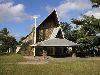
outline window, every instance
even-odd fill
[[[47,55],[53,55],[54,53],[54,47],[47,47]]]

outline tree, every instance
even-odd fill
[[[1,53],[6,52],[10,53],[8,52],[14,52],[16,48],[17,42],[15,38],[15,37],[9,35],[9,30],[8,32],[7,28],[2,28],[4,29],[0,30],[0,42],[1,40],[0,51]]]
[[[93,4],[92,8],[93,7],[99,7],[100,5],[100,0],[90,0]]]
[[[93,41],[93,45],[96,46],[100,46],[100,37],[95,37]]]
[[[77,30],[73,30],[71,34],[73,35],[70,37],[74,37],[71,39],[80,44],[81,44],[80,50],[81,48],[83,52],[83,50],[87,51],[87,49],[89,53],[90,47],[91,49],[93,45],[93,47],[96,46],[100,45],[99,41],[100,43],[99,39],[100,41],[100,37],[96,37],[96,33],[99,33],[100,31],[100,19],[95,18],[93,15],[91,16],[82,15],[82,19],[72,19],[72,23],[75,24],[76,24]],[[100,0],[90,0],[93,4],[93,6],[91,7],[96,8],[100,6]]]
[[[24,42],[21,42],[27,37],[23,37],[19,40],[18,45],[20,45]]]
[[[89,16],[83,15],[83,19],[79,20],[75,19],[72,19],[72,23],[77,24],[75,25],[81,26],[80,31],[82,34],[87,35],[91,35],[89,36],[94,35],[95,35],[95,33],[100,31],[100,19],[93,18],[95,17],[93,16]]]
[[[69,40],[75,42],[77,42],[77,40],[84,37],[82,33],[78,30],[74,30],[72,31],[71,31]]]
[[[99,41],[100,40],[96,38],[96,33],[100,32],[100,19],[93,18],[95,17],[93,16],[89,16],[83,15],[82,14],[83,18],[79,20],[77,19],[72,19],[72,23],[76,24],[78,28],[79,27],[81,27],[77,30],[78,31],[73,34],[75,37],[73,38],[76,38],[76,42],[80,44],[81,44],[81,49],[85,51],[86,53],[90,51],[86,51],[89,50],[91,50],[89,49],[100,44]],[[81,37],[78,36],[82,35],[81,36]],[[77,33],[77,37],[76,35]]]
[[[8,35],[9,34],[9,30],[8,32],[7,28],[3,28],[0,32],[1,33],[5,35]]]
[[[71,25],[66,22],[60,22],[60,27],[61,25],[62,31],[64,32],[64,36],[67,40],[68,39],[70,38],[70,35],[72,27],[70,26]]]

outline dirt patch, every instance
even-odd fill
[[[84,60],[100,60],[100,57],[90,57],[86,58],[74,57],[75,58],[71,57],[61,58],[55,58],[47,56],[49,57],[45,59],[41,58],[43,57],[35,56],[37,57],[29,56],[24,56],[24,57],[26,60],[26,62],[18,62],[18,64],[45,64],[50,62],[51,61],[62,62],[71,61]]]
[[[26,62],[18,62],[18,64],[45,64],[49,62],[49,60],[47,59],[43,59],[42,57],[38,57],[28,56],[24,56],[24,57],[26,60]]]

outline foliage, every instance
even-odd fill
[[[5,34],[3,35],[8,35],[9,34],[9,30],[8,32],[7,28],[3,28],[0,32],[1,33]]]
[[[100,5],[100,0],[90,0],[93,4],[92,8],[93,7],[99,7]]]
[[[21,45],[23,40],[27,37],[23,37],[19,40],[18,45]]]
[[[90,16],[83,15],[82,14],[83,18],[79,20],[77,19],[72,19],[72,23],[75,24],[76,24],[77,29],[79,26],[80,28],[75,30],[71,30],[72,27],[70,26],[71,25],[66,22],[61,22],[61,26],[65,34],[65,38],[72,41],[79,43],[79,40],[81,43],[83,38],[84,40],[83,44],[84,43],[87,41],[87,44],[92,44],[90,43],[94,40],[93,39],[98,31],[99,33],[100,31],[100,19],[97,19],[93,17],[95,16],[88,17]]]
[[[96,39],[96,33],[99,33],[100,31],[100,19],[97,19],[93,17],[95,16],[90,16],[82,15],[83,18],[81,19],[72,19],[72,23],[75,24],[76,24],[77,27],[81,27],[76,30],[73,30],[71,34],[73,35],[71,37],[73,38],[72,41],[76,42],[80,44],[81,44],[81,47],[83,51],[87,46],[90,46],[86,49],[91,48],[91,46],[95,45],[95,46],[99,45],[98,41],[97,43],[98,39]]]
[[[76,24],[77,25],[82,27],[77,31],[81,32],[79,33],[85,37],[90,36],[95,36],[97,32],[100,32],[100,19],[97,19],[92,16],[91,17],[83,15],[83,19],[79,20],[75,19],[72,19],[72,23]]]
[[[93,41],[93,45],[98,46],[100,46],[100,37],[95,37]]]
[[[93,17],[95,16],[88,17],[90,16],[83,15],[83,19],[79,20],[75,19],[72,19],[72,23],[76,24],[77,25],[81,25],[81,29],[80,29],[82,33],[87,35],[91,35],[95,34],[95,33],[100,31],[100,19],[97,19]]]
[[[4,29],[0,30],[0,42],[1,40],[0,51],[1,53],[6,52],[10,53],[9,52],[10,49],[10,52],[14,52],[16,48],[17,43],[16,39],[12,36],[9,35],[9,30],[8,32],[7,28],[2,28]]]
[[[71,38],[70,37],[71,29],[72,29],[71,25],[66,22],[60,22],[60,27],[61,25],[62,30],[64,33],[64,37],[67,39]]]
[[[91,40],[87,38],[81,38],[77,40],[77,43],[83,44],[84,45],[91,44]]]
[[[72,42],[77,42],[77,39],[85,37],[82,35],[84,34],[80,34],[82,33],[78,30],[75,30],[71,31],[71,34],[69,40],[74,41]]]

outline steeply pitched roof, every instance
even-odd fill
[[[41,26],[43,26],[45,22],[50,20],[51,18],[59,27],[59,23],[58,16],[56,10],[54,10],[54,11],[50,13],[50,14],[45,20],[41,22],[37,28],[37,29]],[[26,38],[32,33],[33,32],[29,33],[26,37]]]
[[[73,42],[66,39],[53,38],[55,39],[51,39],[44,41],[36,43],[35,46],[75,46],[80,45]],[[34,46],[34,45],[33,44],[33,46]]]
[[[56,10],[52,11],[54,12],[51,12],[49,16],[42,22],[41,22],[37,28],[38,28],[43,25],[45,25],[45,22],[49,21],[51,18],[59,27],[59,23],[58,16]]]

